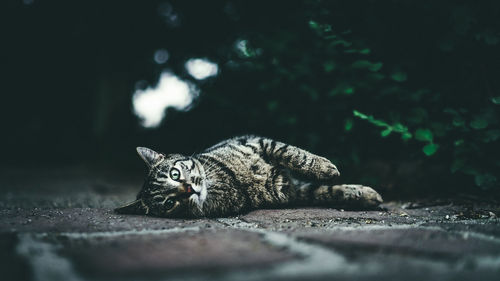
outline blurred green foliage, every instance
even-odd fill
[[[470,188],[474,185],[485,190],[499,189],[500,102],[498,76],[500,45],[499,4],[479,8],[472,4],[449,5],[451,3],[404,1],[397,3],[367,1],[368,7],[359,17],[345,18],[342,13],[352,16],[357,10],[356,4],[343,4],[333,1],[304,1],[304,11],[296,13],[296,25],[271,26],[265,32],[248,34],[238,62],[245,70],[246,75],[259,78],[252,81],[258,84],[253,98],[262,99],[265,106],[262,111],[255,109],[254,116],[265,116],[279,130],[282,139],[303,143],[314,151],[327,151],[332,159],[351,167],[378,157],[383,161],[400,163],[411,162],[420,163],[423,168],[414,180],[420,183],[436,186],[443,184]],[[389,15],[386,21],[402,19],[400,22],[385,22],[384,13]],[[372,182],[380,184],[381,180],[376,175]],[[255,74],[265,69],[266,76]],[[386,32],[393,32],[390,36],[380,36]],[[409,19],[402,20],[408,13],[412,15]],[[432,179],[420,182],[420,178]],[[394,17],[393,12],[402,14]],[[400,25],[396,28],[387,24]]]

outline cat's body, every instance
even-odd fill
[[[333,207],[351,206],[366,207],[374,207],[381,203],[382,199],[378,193],[369,187],[358,185],[333,185],[333,181],[339,174],[337,168],[328,160],[299,148],[266,138],[251,136],[241,136],[221,142],[199,154],[188,157],[175,154],[166,156],[145,148],[138,148],[138,152],[148,165],[150,171],[142,189],[137,196],[137,200],[116,210],[122,213],[131,213],[170,217],[177,216],[184,217],[225,216],[240,213],[254,209],[287,206],[316,206],[321,205]]]

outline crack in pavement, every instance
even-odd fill
[[[112,231],[96,232],[87,232],[89,233],[81,232],[65,232],[59,233],[56,235],[74,239],[81,239],[104,238],[110,238],[123,236],[148,235],[161,235],[171,233],[177,233],[193,231],[200,231],[200,226],[195,226],[193,227],[176,227],[168,229],[156,229],[150,230],[146,229],[136,230]]]
[[[67,259],[57,254],[56,251],[61,247],[53,244],[41,241],[36,235],[28,233],[18,234],[19,242],[16,248],[16,252],[27,260],[31,266],[33,273],[33,278],[37,281],[79,281],[83,280],[76,273],[71,262]]]

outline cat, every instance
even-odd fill
[[[290,206],[318,206],[341,207],[346,206],[366,208],[373,208],[382,203],[382,197],[370,187],[352,184],[334,185],[333,182],[340,174],[336,166],[324,157],[318,156],[300,148],[267,138],[254,136],[240,136],[223,141],[198,154],[189,157],[177,154],[165,155],[143,147],[138,147],[137,152],[150,169],[143,187],[137,195],[137,200],[114,210],[119,213],[130,214],[139,214],[166,217],[216,217],[240,214],[254,209]]]

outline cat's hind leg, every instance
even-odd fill
[[[316,186],[312,184],[304,184],[297,188],[297,198],[300,204],[315,205],[349,208],[374,208],[381,204],[383,200],[379,193],[370,187],[357,184],[325,185]]]

